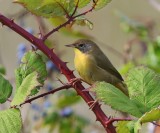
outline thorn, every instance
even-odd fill
[[[96,116],[96,121],[100,121],[99,120]]]
[[[53,52],[54,50],[54,48],[51,48],[50,51]]]
[[[74,73],[75,70],[71,70],[70,73],[70,75]]]
[[[4,28],[2,27],[6,24],[2,23],[1,22],[2,26],[0,27]]]
[[[64,85],[66,84],[59,78],[57,77],[56,76],[57,80],[58,81]]]
[[[65,66],[66,65],[70,62],[64,62]]]
[[[32,45],[31,44],[32,50],[32,51],[36,51],[36,48]]]
[[[49,56],[50,60],[52,57],[50,54]]]
[[[11,22],[14,23],[14,19],[11,19]]]

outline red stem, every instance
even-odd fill
[[[13,20],[8,19],[8,18],[1,14],[0,15],[0,21],[2,24],[7,26],[17,33],[19,34],[34,45],[46,55],[60,70],[66,77],[70,82],[72,78],[73,79],[76,78],[73,73],[66,65],[66,63],[61,60],[60,59],[53,51],[54,50],[49,49],[44,43],[42,39],[37,38],[25,30],[21,27],[14,23]],[[105,114],[100,107],[101,106],[97,103],[92,110],[96,116],[96,120],[101,122],[105,129],[108,133],[116,133],[115,128],[112,124],[112,123],[107,124],[108,118]],[[95,101],[94,100],[90,94],[88,93],[90,92],[83,91],[81,91],[85,89],[80,82],[76,82],[74,87],[77,92],[77,94],[81,96],[88,105],[90,106],[91,101]],[[69,23],[67,23],[67,22],[60,26],[59,27],[59,28],[64,26]]]

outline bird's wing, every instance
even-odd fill
[[[107,57],[106,57],[102,51],[98,51],[102,53],[99,53],[95,54],[95,57],[97,65],[101,68],[105,70],[115,76],[120,80],[123,81],[123,79],[121,75],[119,73],[111,63]]]

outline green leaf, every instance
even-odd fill
[[[4,74],[6,74],[6,70],[1,64],[0,67],[0,74],[6,75]]]
[[[6,80],[0,73],[0,103],[2,103],[6,102],[7,99],[11,96],[12,92],[12,85],[8,82],[10,81]]]
[[[20,4],[26,8],[28,10],[33,13],[38,15],[38,12],[36,10],[40,5],[41,7],[41,5],[43,1],[44,0],[14,0],[14,2]]]
[[[155,108],[150,111],[145,113],[139,120],[142,124],[143,123],[155,121],[160,119],[160,109],[159,108]]]
[[[96,5],[95,8],[96,9],[100,9],[107,5],[110,1],[111,3],[111,0],[98,0]],[[95,1],[96,3],[96,0]]]
[[[26,77],[26,76],[34,71],[37,71],[39,76],[38,79],[38,81],[42,84],[43,84],[46,78],[47,74],[46,65],[43,61],[43,60],[39,54],[34,51],[30,51],[26,53],[22,59],[22,63],[20,67],[21,67],[22,74],[25,74],[22,76]]]
[[[96,96],[105,103],[109,105],[114,109],[124,112],[131,114],[137,117],[140,117],[142,114],[139,110],[135,103],[128,98],[130,97],[128,97],[121,91],[117,88],[110,84],[105,82],[97,82],[94,87],[93,89],[96,93]]]
[[[90,3],[91,0],[79,0],[78,7],[78,8],[82,8],[86,6]],[[74,0],[75,6],[77,5],[78,0]]]
[[[22,126],[22,122],[21,115],[19,109],[7,109],[9,110],[0,111],[0,133],[20,133],[21,131]]]
[[[27,8],[29,11],[37,15],[50,18],[58,16],[64,16],[66,13],[69,14],[74,11],[75,6],[73,0],[65,1],[67,0],[44,0],[46,1],[42,0],[15,0],[15,2],[20,4]]]
[[[16,92],[16,93],[11,103],[11,106],[14,106],[19,105],[25,101],[26,99],[30,94],[32,90],[38,86],[42,86],[41,85],[38,81],[37,79],[38,77],[38,73],[36,72],[34,72],[30,74],[25,78],[20,86]]]
[[[61,16],[65,15],[65,13],[63,9],[57,2],[52,2],[54,3],[51,3],[43,5],[37,9],[38,14],[39,14],[45,17],[50,17]]]
[[[140,66],[142,67],[137,67],[133,69],[132,68],[128,74],[126,82],[128,87],[130,98],[133,101],[138,105],[142,113],[148,112],[149,111],[154,108],[158,107],[160,104],[160,81],[160,75],[156,74],[155,72],[150,69],[146,67]]]
[[[27,52],[24,56],[21,61],[20,67],[16,69],[15,73],[16,77],[16,90],[17,92],[20,85],[21,85],[23,81],[27,76],[33,72],[35,72],[35,70],[38,74],[38,80],[41,85],[43,85],[45,80],[47,76],[46,64],[44,62],[42,58],[42,55],[38,54],[38,50],[37,52],[35,51],[30,51],[28,52]],[[37,92],[39,91],[35,91],[39,89],[40,88],[35,88],[36,90],[33,92]]]
[[[16,89],[18,89],[21,84],[23,80],[22,78],[21,69],[19,68],[18,67],[15,71],[16,85]]]
[[[134,133],[138,133],[138,132],[141,128],[141,126],[143,123],[155,121],[160,119],[160,109],[159,108],[155,108],[153,109],[149,112],[147,112],[135,122],[134,127]]]
[[[127,125],[129,122],[130,121],[119,121],[116,126],[116,132],[119,133],[130,133],[130,131]]]

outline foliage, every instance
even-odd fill
[[[159,96],[160,94],[159,90],[160,91],[159,87],[160,87],[159,81],[160,79],[160,75],[155,73],[154,71],[146,67],[140,66],[142,67],[136,67],[130,70],[125,81],[127,85],[129,93],[129,97],[128,97],[117,88],[112,85],[108,83],[103,82],[99,82],[95,85],[93,89],[96,93],[97,98],[101,100],[105,103],[109,105],[113,108],[120,111],[128,113],[138,118],[138,120],[131,121],[133,125],[131,129],[129,128],[130,132],[134,131],[134,133],[137,133],[140,128],[142,123],[150,122],[155,121],[160,119],[160,109],[158,108],[160,104]],[[129,130],[125,128],[119,128],[119,126],[125,125],[129,122],[119,122],[117,128],[118,132],[122,132],[125,130]]]
[[[13,132],[17,133],[21,132],[22,125],[21,114],[21,105],[28,103],[32,97],[36,99],[33,95],[37,95],[39,91],[45,91],[40,88],[44,87],[46,92],[49,92],[55,89],[52,74],[55,72],[59,73],[58,67],[45,55],[35,47],[32,47],[32,50],[26,46],[26,43],[20,43],[18,47],[18,62],[19,66],[15,71],[15,90],[13,95],[12,92],[12,86],[7,79],[4,78],[4,76],[0,75],[0,103],[5,103],[6,101],[10,101],[10,105],[12,108],[0,112],[1,122],[0,132],[3,131],[8,133]],[[67,22],[68,23],[67,27],[63,26],[59,29],[63,33],[72,37],[76,37],[91,38],[90,36],[82,32],[74,30],[73,25],[88,26],[89,29],[93,29],[93,23],[85,17],[85,14],[93,10],[97,10],[102,8],[106,6],[111,0],[100,0],[96,1],[88,0],[68,0],[70,1],[62,0],[14,0],[15,3],[18,3],[25,7],[28,11],[34,14],[45,18],[50,21],[52,25],[57,26],[55,27],[62,25]],[[63,91],[58,94],[58,99],[55,103],[56,107],[51,110],[52,104],[48,96],[44,97],[44,104],[39,104],[33,103],[31,106],[32,109],[36,111],[36,116],[40,113],[43,120],[43,126],[49,125],[51,131],[55,130],[55,126],[59,127],[59,132],[64,133],[82,133],[84,128],[89,122],[84,118],[73,111],[70,106],[79,102],[81,100],[74,91]],[[53,48],[51,40],[45,40],[45,44],[49,49]],[[31,28],[24,28],[29,34],[34,35],[34,30]],[[4,75],[6,73],[4,67],[0,66],[0,73]],[[88,6],[91,6],[90,10],[87,10]],[[12,100],[9,99],[12,93]],[[81,13],[82,10],[85,10],[85,12]],[[49,80],[46,79],[48,75]],[[50,108],[51,112],[48,111]],[[45,28],[43,29],[45,33]],[[47,82],[47,84],[44,83]]]
[[[125,83],[128,85],[129,97],[125,95],[119,90],[116,87],[104,82],[96,83],[93,87],[97,97],[106,104],[110,105],[114,109],[133,115],[135,119],[131,121],[119,121],[116,126],[117,133],[136,133],[140,130],[143,123],[159,120],[160,116],[160,111],[158,107],[160,105],[159,94],[160,96],[159,81],[160,75],[156,73],[160,71],[159,67],[160,63],[159,55],[160,43],[160,39],[158,35],[154,40],[150,35],[151,29],[146,25],[131,19],[121,13],[117,13],[122,21],[121,25],[123,28],[124,32],[136,35],[136,40],[140,43],[145,45],[147,49],[143,50],[143,57],[137,61],[128,60],[120,72],[127,75]],[[6,132],[6,128],[8,133],[14,132],[16,133],[21,132],[22,124],[20,109],[22,104],[28,103],[31,97],[36,98],[32,95],[37,95],[43,86],[45,88],[44,92],[49,92],[55,89],[55,82],[53,83],[53,72],[59,72],[58,67],[49,59],[40,50],[39,52],[35,46],[29,51],[25,44],[21,43],[19,46],[18,59],[19,67],[15,70],[16,90],[11,101],[11,107],[14,107],[0,112],[0,132]],[[73,25],[88,26],[89,29],[93,29],[93,23],[85,17],[86,14],[94,10],[98,10],[106,6],[111,0],[53,0],[15,0],[14,2],[20,4],[33,14],[43,17],[50,21],[53,26],[57,27],[48,33],[53,33],[59,30],[63,32],[66,35],[73,37],[91,38],[90,36],[82,32],[76,31],[73,27]],[[88,120],[77,114],[72,110],[71,105],[78,103],[80,99],[74,91],[67,91],[69,90],[58,93],[58,100],[53,102],[55,105],[53,109],[52,107],[51,99],[47,96],[43,98],[44,102],[43,104],[32,104],[31,108],[36,111],[36,115],[41,114],[43,126],[48,126],[51,133],[58,128],[58,131],[62,133],[83,133],[83,128],[89,123]],[[0,72],[4,76],[0,75],[0,104],[4,103],[8,100],[12,93],[12,86],[7,79],[4,78],[5,68],[0,65]],[[49,50],[52,50],[52,40],[46,40],[48,37],[41,35],[42,39]],[[140,62],[144,63],[149,67],[135,67]],[[31,30],[27,30],[30,35],[35,33]],[[51,82],[46,81],[48,75],[48,77]],[[90,10],[85,10],[90,6]],[[43,45],[39,47],[43,50]],[[150,69],[151,68],[157,71],[155,72]],[[131,44],[129,44],[130,48]]]
[[[10,81],[6,80],[0,73],[0,103],[2,103],[6,102],[9,97],[11,96],[12,90],[12,85],[8,82]]]
[[[6,109],[8,110],[0,111],[0,133],[5,133],[3,132],[8,133],[17,133],[21,130],[22,126],[22,122],[21,118],[20,111],[19,109]]]

